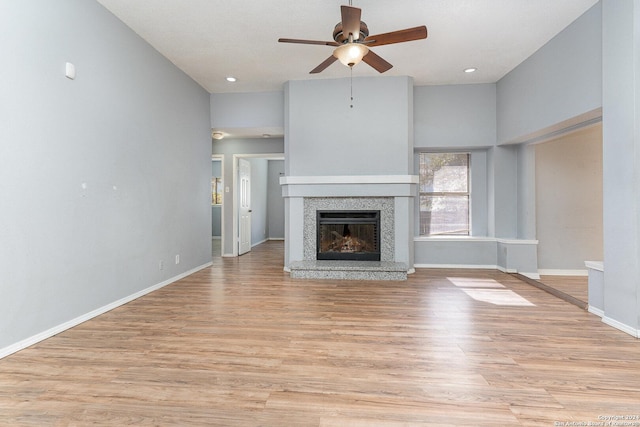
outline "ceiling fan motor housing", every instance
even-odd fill
[[[340,44],[347,43],[349,40],[348,34],[345,35],[343,32],[343,26],[341,21],[335,27],[333,33],[333,38],[336,42]],[[369,35],[369,31],[367,26],[365,22],[360,21],[360,35],[357,40],[361,42]],[[354,36],[354,40],[356,39]]]
[[[316,67],[310,71],[310,74],[316,74],[321,72],[338,60],[346,66],[351,67],[363,61],[380,73],[384,73],[394,66],[369,49],[372,47],[405,42],[427,38],[427,32],[426,25],[370,36],[367,24],[361,20],[361,9],[345,5],[341,5],[341,21],[335,25],[333,33],[333,41],[328,41],[279,38],[279,42],[332,46],[334,49],[333,54]]]

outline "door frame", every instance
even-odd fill
[[[225,204],[227,201],[227,194],[224,190],[227,186],[225,179],[225,163],[224,154],[214,154],[210,157],[212,161],[220,161],[221,165],[220,173],[222,178],[223,188],[222,202],[220,210],[221,216],[221,229],[220,234],[221,256],[225,255],[224,254],[224,249],[225,235],[224,231],[225,225]]]
[[[232,257],[238,257],[239,252],[238,248],[239,228],[238,220],[239,212],[238,200],[239,198],[238,177],[238,159],[242,158],[246,159],[253,158],[261,158],[269,160],[285,160],[285,156],[284,153],[259,153],[255,154],[233,154],[232,163],[232,193],[225,193],[225,195],[231,194],[233,195],[232,210],[232,230],[233,248]],[[223,219],[222,239],[221,243],[224,244],[225,240],[224,220]]]

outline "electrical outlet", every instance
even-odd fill
[[[175,256],[175,263],[176,265],[180,263],[180,256],[181,255],[177,254]]]
[[[164,268],[164,263],[163,261],[159,261],[159,270],[163,270]]]

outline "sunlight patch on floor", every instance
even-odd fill
[[[447,279],[453,284],[458,287],[463,288],[506,288],[501,284],[493,279],[466,278],[448,277]]]
[[[502,306],[535,306],[535,305],[515,292],[506,288],[506,287],[493,279],[460,278],[450,277],[446,279],[459,288],[469,296],[475,300]]]

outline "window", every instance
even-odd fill
[[[470,157],[469,153],[420,153],[419,169],[420,179],[420,235],[469,235],[469,171]]]
[[[218,205],[222,204],[222,196],[223,192],[222,187],[222,178],[217,177],[213,177],[212,180],[212,205]]]

